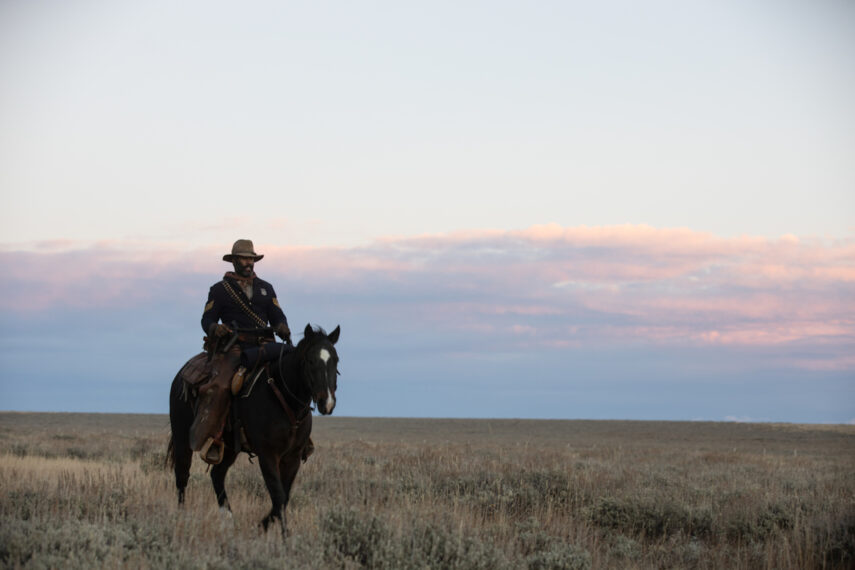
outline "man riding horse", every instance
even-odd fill
[[[201,321],[202,328],[207,333],[206,350],[214,353],[211,359],[210,378],[199,389],[199,405],[190,432],[190,447],[199,452],[203,460],[216,465],[222,460],[224,449],[222,434],[228,414],[232,394],[240,389],[246,369],[240,362],[244,350],[261,347],[274,342],[273,332],[285,342],[288,349],[292,349],[291,336],[286,317],[277,299],[272,285],[256,276],[253,265],[264,257],[255,253],[252,241],[239,238],[234,244],[231,253],[223,256],[223,260],[233,264],[234,271],[227,272],[221,281],[211,286]],[[217,352],[226,336],[236,335],[236,342],[227,343],[227,352]],[[242,332],[246,330],[267,328],[272,331]],[[310,441],[306,456],[311,452],[312,446]]]

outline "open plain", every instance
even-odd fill
[[[298,476],[287,513],[289,536],[261,532],[258,523],[270,508],[258,466],[242,454],[226,479],[234,516],[219,513],[204,464],[195,460],[185,507],[178,509],[172,474],[164,465],[169,419],[164,415],[5,413],[0,413],[0,566],[8,568],[532,568],[855,568],[855,426],[682,422],[393,419],[316,417],[313,437],[317,448]]]

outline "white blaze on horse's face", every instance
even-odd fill
[[[331,414],[335,406],[335,396],[328,390],[327,394],[327,398],[325,404],[325,408],[324,412],[327,414]]]
[[[325,400],[325,409],[321,413],[331,414],[335,406],[335,396],[333,392],[327,386],[327,396]],[[326,348],[322,348],[319,353],[319,357],[321,361],[323,361],[324,365],[327,365],[329,360],[331,356],[330,352]],[[327,384],[329,384],[329,379],[327,379]]]

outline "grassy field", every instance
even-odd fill
[[[226,479],[234,514],[231,519],[220,514],[203,464],[195,461],[184,509],[177,507],[172,473],[163,468],[169,420],[163,415],[40,414],[0,413],[0,563],[1,567],[53,568],[127,567],[132,568],[666,568],[855,568],[855,426],[826,426],[676,422],[471,420],[315,418],[316,453],[300,471],[288,510],[290,534],[262,533],[257,525],[270,506],[258,467],[242,455]]]

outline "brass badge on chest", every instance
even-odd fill
[[[263,296],[266,296],[267,294],[266,289],[264,288],[260,288],[260,291]]]

